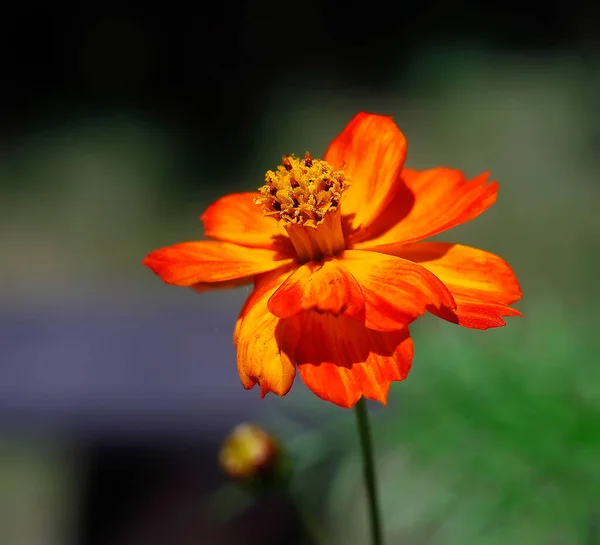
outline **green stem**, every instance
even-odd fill
[[[364,477],[367,491],[367,496],[371,529],[372,545],[382,545],[383,543],[380,511],[378,503],[377,488],[375,476],[375,468],[372,439],[367,409],[365,400],[362,398],[355,404],[355,411],[357,419],[358,429],[362,452]]]

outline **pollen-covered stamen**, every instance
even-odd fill
[[[283,157],[282,164],[274,171],[268,171],[265,176],[265,184],[259,189],[261,196],[254,201],[262,206],[264,214],[278,220],[286,228],[301,260],[317,259],[326,255],[332,255],[344,249],[344,244],[339,207],[342,195],[349,185],[349,181],[344,172],[336,169],[324,160],[313,159],[307,151],[303,160],[292,155]]]
[[[338,206],[342,194],[349,183],[343,171],[336,170],[327,162],[312,158],[307,151],[305,158],[301,159],[292,156],[284,156],[282,162],[276,171],[267,171],[265,178],[265,185],[259,189],[262,195],[257,201],[262,204],[264,213],[268,216],[272,216],[286,224],[300,224],[310,226],[315,226],[322,221],[325,215]]]

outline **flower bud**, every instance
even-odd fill
[[[239,424],[231,433],[223,443],[219,456],[219,464],[226,475],[233,479],[247,482],[256,481],[263,483],[281,480],[285,473],[285,465],[281,450],[276,440],[260,427],[252,424]]]

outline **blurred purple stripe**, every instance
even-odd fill
[[[150,314],[141,309],[112,310],[106,304],[101,308],[38,309],[34,312],[15,311],[0,314],[0,424],[3,429],[16,427],[57,428],[65,431],[95,435],[116,434],[187,435],[195,431],[222,433],[243,418],[255,414],[260,407],[258,392],[244,392],[237,375],[232,335],[237,309],[211,309],[210,316],[205,309],[171,308]]]

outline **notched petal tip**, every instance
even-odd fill
[[[402,172],[403,187],[380,215],[367,232],[352,234],[357,249],[368,249],[390,244],[401,243],[406,244],[424,239],[435,235],[476,218],[496,202],[499,185],[496,181],[488,181],[490,174],[485,172],[470,180],[466,179],[464,173],[458,170],[445,167],[440,167],[421,171],[405,168]],[[407,211],[405,194],[411,194],[413,202],[411,208]]]
[[[244,389],[250,389],[259,384],[261,399],[270,392],[280,396],[286,395],[291,389],[296,372],[296,366],[290,355],[298,340],[299,330],[293,328],[293,320],[282,320],[268,311],[267,302],[273,293],[290,272],[274,271],[258,278],[255,288],[244,305],[237,322],[233,338],[237,349],[238,372]]]
[[[279,345],[282,339],[274,338],[273,333],[263,326],[257,334],[249,330],[250,323],[245,319],[238,334],[237,342],[238,358],[238,372],[243,386],[247,391],[259,385],[260,397],[264,398],[268,393],[273,393],[278,396],[285,396],[292,387],[296,372],[296,365]]]
[[[416,262],[436,275],[447,287],[453,295],[457,304],[455,309],[441,308],[432,312],[442,318],[465,327],[477,329],[505,326],[504,317],[519,316],[520,312],[509,306],[521,298],[522,290],[512,269],[503,259],[496,255],[479,249],[457,244],[434,242],[423,242],[414,244],[385,247],[386,251],[395,251],[395,254]]]
[[[268,384],[264,381],[259,380],[258,382],[260,391],[260,398],[264,399],[268,393],[272,393],[278,396],[282,397],[286,395],[290,391],[294,381],[288,383],[284,383],[276,385]]]
[[[460,302],[455,311],[450,311],[447,309],[442,309],[433,313],[439,317],[454,324],[471,329],[482,330],[503,327],[507,324],[504,318],[509,317],[523,317],[523,314],[517,309],[504,305],[493,303],[479,303],[471,301]]]
[[[268,393],[272,393],[280,397],[285,396],[291,389],[293,385],[293,375],[290,380],[289,376],[281,376],[280,380],[273,380],[273,377],[267,377],[260,375],[249,374],[241,370],[239,374],[242,385],[245,390],[250,390],[258,385],[260,398],[264,399]]]
[[[412,341],[407,328],[392,332],[381,332],[368,329],[351,319],[309,312],[303,314],[303,326],[304,338],[314,340],[298,343],[294,352],[298,365],[298,371],[305,385],[319,397],[345,408],[351,408],[362,396],[386,404],[391,382],[403,380],[407,376],[411,366],[413,353]]]

